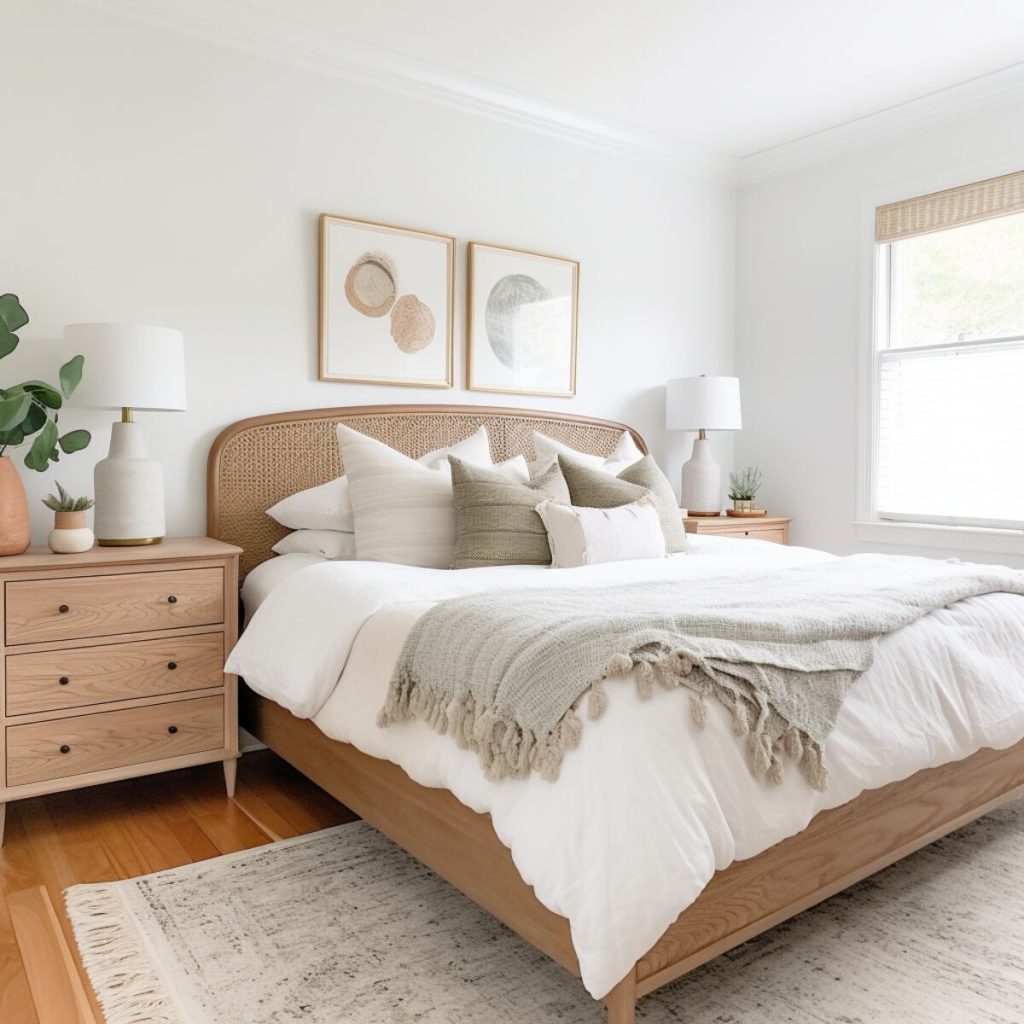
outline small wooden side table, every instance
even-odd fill
[[[790,518],[773,516],[753,517],[731,517],[723,515],[715,517],[682,517],[686,533],[756,539],[788,545]]]

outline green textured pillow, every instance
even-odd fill
[[[551,564],[551,554],[544,525],[534,508],[547,498],[569,504],[569,492],[557,462],[530,483],[517,482],[492,470],[471,465],[454,456],[449,456],[456,513],[456,542],[451,565],[453,569],[512,564]]]
[[[689,550],[680,509],[671,485],[651,455],[646,455],[615,476],[583,465],[564,455],[559,455],[559,464],[570,494],[572,505],[596,508],[612,508],[631,503],[648,494],[655,505],[665,539],[667,553],[674,553]]]

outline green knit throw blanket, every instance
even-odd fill
[[[579,744],[583,724],[577,710],[585,696],[587,717],[600,717],[606,706],[605,682],[633,673],[641,696],[650,697],[656,689],[689,691],[689,710],[698,726],[705,724],[707,698],[729,709],[737,736],[745,738],[754,777],[777,784],[784,779],[784,758],[798,764],[812,787],[825,790],[829,776],[821,754],[850,686],[871,666],[877,640],[933,611],[971,597],[994,592],[1024,593],[1024,573],[1008,569],[906,557],[858,555],[746,578],[731,576],[606,586],[496,591],[442,601],[419,618],[405,642],[378,720],[382,727],[415,717],[478,754],[488,779],[521,778],[536,770],[547,780],[557,780],[563,756]]]

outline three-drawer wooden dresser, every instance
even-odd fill
[[[57,555],[42,547],[0,561],[0,843],[6,802],[31,796],[221,760],[229,795],[233,795],[238,749],[236,679],[223,672],[225,660],[238,635],[238,548],[208,538],[172,539],[148,547],[97,547],[83,554]]]

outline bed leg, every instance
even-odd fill
[[[637,993],[636,971],[634,967],[608,994],[604,1000],[608,1011],[607,1024],[635,1024],[635,1013]]]

